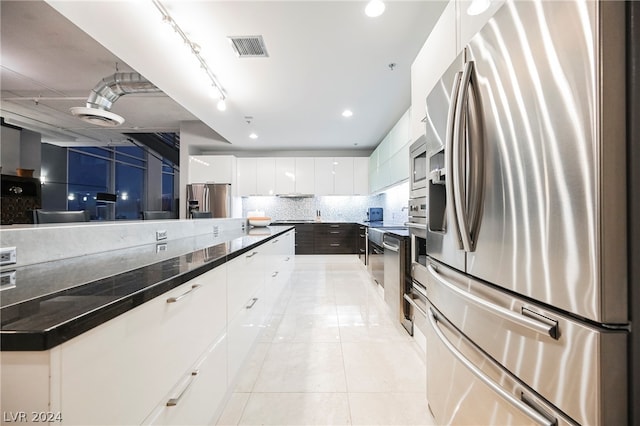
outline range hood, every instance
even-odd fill
[[[290,193],[288,194],[276,194],[277,197],[284,198],[313,198],[314,196],[314,194],[306,194],[294,193]]]

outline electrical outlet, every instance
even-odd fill
[[[156,232],[156,240],[158,241],[167,239],[167,231],[165,230],[159,230],[157,231]]]
[[[156,253],[158,253],[162,252],[167,251],[168,248],[167,243],[160,243],[156,244]]]
[[[8,272],[4,272],[0,274],[0,290],[4,290],[12,288],[15,288],[16,284],[16,275],[17,275],[16,271],[10,271]]]
[[[219,227],[217,226],[213,226],[213,235],[214,237],[218,237],[219,235]]]
[[[5,248],[1,248],[0,251],[0,265],[6,265],[13,264],[17,263],[17,251],[16,247],[7,247]]]

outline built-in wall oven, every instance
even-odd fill
[[[422,136],[410,146],[410,199],[421,197],[426,194],[427,174],[426,147],[426,138]]]
[[[426,251],[427,217],[427,200],[425,196],[409,199],[409,220],[406,224],[409,230],[410,238],[410,258],[411,278],[410,285],[406,286],[404,296],[403,313],[405,320],[403,324],[408,331],[413,335],[414,333],[414,327],[418,327],[421,331],[423,335],[426,328],[426,310],[427,304],[425,283],[420,282],[416,277],[421,275],[418,270],[426,271],[427,264]],[[408,324],[412,324],[410,328]]]

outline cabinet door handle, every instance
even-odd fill
[[[272,278],[275,278],[278,274],[280,272],[276,271],[275,272],[271,274]]]
[[[183,396],[193,383],[196,377],[199,373],[199,370],[196,370],[192,371],[191,376],[189,382],[178,396],[179,397],[169,399],[166,404],[166,406],[176,406],[180,401]]]
[[[249,304],[247,306],[246,304],[246,309],[251,309],[255,304],[258,300],[258,298],[252,298]]]
[[[252,252],[252,254],[246,256],[246,258],[250,258],[256,255],[257,254],[259,253],[257,251],[253,251],[255,252]]]
[[[201,287],[201,285],[197,284],[193,284],[195,285],[192,285],[191,289],[180,295],[175,297],[171,297],[166,300],[167,303],[173,303],[177,302],[189,294],[195,291]]]
[[[277,240],[272,241],[272,244],[278,243],[279,240],[275,239]]]

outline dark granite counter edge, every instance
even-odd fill
[[[252,243],[203,264],[194,269],[150,285],[141,290],[106,304],[98,308],[77,316],[52,328],[41,330],[16,331],[4,330],[0,331],[0,351],[44,351],[59,345],[116,317],[213,269],[285,233],[294,228],[293,226],[283,225],[283,229]],[[166,260],[159,263],[170,261]]]

